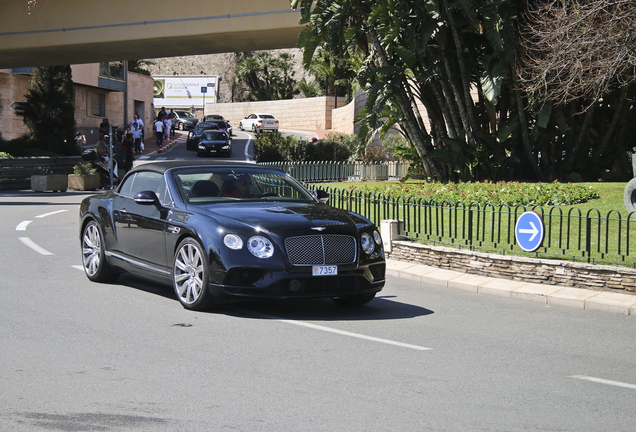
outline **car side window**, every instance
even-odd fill
[[[135,175],[134,174],[126,178],[124,182],[121,186],[119,190],[119,194],[126,197],[131,197],[130,192],[131,194],[131,189],[134,179]]]
[[[160,201],[161,202],[165,194],[165,182],[162,174],[148,171],[141,171],[136,173],[129,196],[133,197],[140,192],[145,191],[152,191],[156,193]]]

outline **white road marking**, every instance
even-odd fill
[[[26,237],[19,237],[19,240],[24,244],[35,251],[41,254],[42,255],[54,255],[54,254],[41,247],[32,241],[30,238]]]
[[[284,319],[263,315],[264,318],[271,319],[277,321],[310,328],[317,330],[333,333],[345,336],[387,344],[420,351],[431,350],[432,348],[424,347],[405,343],[389,340],[365,335],[331,328],[327,327],[304,322]]]
[[[23,221],[16,226],[16,231],[26,231],[26,228],[28,224],[32,222],[33,221],[27,220],[29,221]]]
[[[84,268],[82,266],[78,265],[71,265],[72,268],[82,271],[84,271]]]
[[[52,215],[68,211],[68,209],[63,209],[65,210],[60,210],[44,214],[36,216],[34,217],[37,218],[43,218]]]
[[[603,384],[615,386],[632,389],[636,389],[636,385],[622,382],[593,377],[580,375],[570,376],[572,378],[589,381]]]

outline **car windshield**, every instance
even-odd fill
[[[186,112],[176,111],[177,115],[181,118],[194,118],[194,117],[190,112]]]
[[[267,114],[261,114],[259,115],[261,118],[272,119],[274,118],[274,116]]]
[[[192,204],[208,204],[217,202],[273,201],[316,202],[312,194],[293,178],[283,172],[260,169],[256,167],[237,167],[207,166],[176,169],[172,174],[180,196],[185,203]]]
[[[205,123],[199,123],[195,128],[195,132],[196,134],[200,134],[204,131],[209,130],[213,130],[211,129],[218,130],[219,128],[218,124],[212,123],[207,122]]]
[[[205,131],[203,134],[203,139],[206,140],[227,140],[227,136],[224,132],[216,131]]]

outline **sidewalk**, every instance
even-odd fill
[[[579,288],[530,283],[505,279],[499,279],[443,269],[410,262],[387,259],[386,275],[406,279],[420,283],[426,286],[464,290],[475,293],[500,296],[512,299],[528,300],[548,305],[554,305],[601,311],[636,316],[636,295],[605,291],[598,291]]]
[[[179,142],[185,142],[188,135],[188,131],[179,131],[175,131],[175,136],[168,139],[164,139],[162,147],[158,147],[156,143],[156,138],[154,133],[148,134],[151,136],[146,136],[143,142],[144,148],[140,156],[139,154],[135,155],[135,158],[141,156],[155,153],[160,154],[166,151]]]

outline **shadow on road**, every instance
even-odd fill
[[[338,305],[330,299],[270,299],[248,300],[221,305],[208,312],[240,318],[255,319],[269,319],[274,318],[281,319],[319,321],[389,320],[406,319],[433,314],[431,310],[421,307],[399,302],[396,296],[386,295],[381,291],[376,298],[366,305],[358,307],[349,307]],[[155,283],[151,283],[124,273],[116,283],[129,287],[174,300],[176,307],[181,307],[171,287]]]

